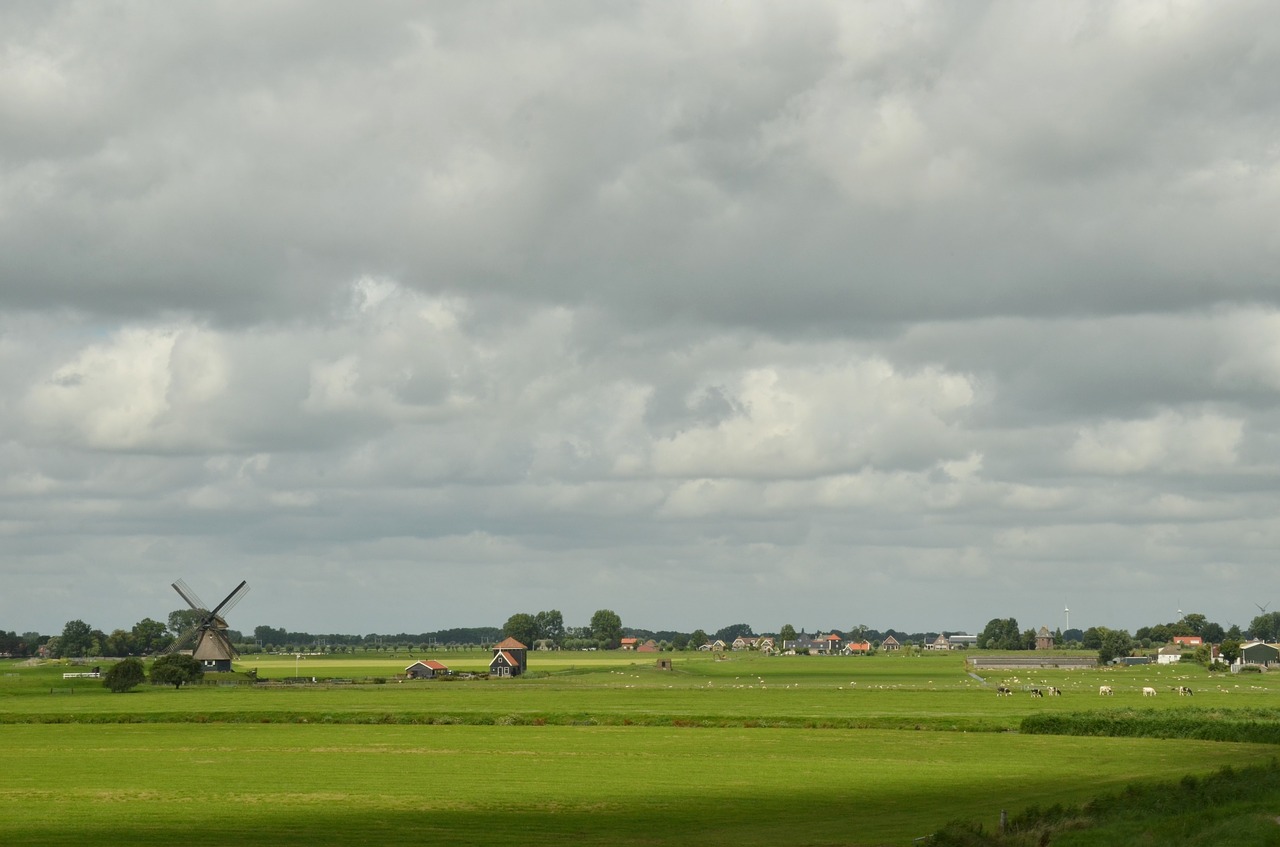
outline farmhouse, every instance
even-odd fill
[[[1175,645],[1168,645],[1157,650],[1157,664],[1162,665],[1177,663],[1181,661],[1182,655],[1181,648]]]
[[[654,639],[650,639],[637,647],[635,651],[639,652],[654,653],[659,652],[659,648],[657,643]]]
[[[409,666],[405,670],[406,677],[410,679],[431,679],[441,676],[446,676],[450,674],[449,669],[444,664],[434,660],[421,660]]]
[[[892,651],[901,649],[902,647],[901,643],[892,635],[887,635],[881,642],[880,648],[885,651]]]
[[[527,667],[527,647],[514,638],[509,637],[493,647],[494,654],[489,666],[489,672],[491,676],[507,677],[514,677],[522,675]]]
[[[709,640],[703,645],[697,648],[702,651],[712,651],[717,652],[724,651],[726,648],[725,641],[718,639],[713,640]]]
[[[940,634],[934,641],[927,645],[927,649],[934,650],[951,650],[951,645],[950,640],[944,635]]]
[[[638,639],[634,637],[625,637],[621,639],[620,645],[622,650],[627,651],[636,650],[638,643]]]
[[[851,641],[845,644],[843,651],[846,655],[869,655],[872,650],[872,644],[868,641],[864,640],[862,641]]]
[[[1173,637],[1172,641],[1176,644],[1187,647],[1198,647],[1203,645],[1203,637],[1194,635],[1182,635]]]

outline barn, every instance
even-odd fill
[[[1258,641],[1253,641],[1242,645],[1240,649],[1240,663],[1265,665],[1280,662],[1280,649],[1273,645]]]
[[[444,664],[434,660],[421,660],[405,668],[405,676],[410,679],[432,679],[441,676],[448,676],[451,672]]]

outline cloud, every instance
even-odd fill
[[[462,7],[208,4],[182,10],[73,1],[0,7],[0,491],[5,575],[33,600],[0,595],[0,626],[52,628],[109,598],[124,617],[162,616],[174,570],[239,569],[262,583],[244,610],[295,628],[419,629],[415,587],[477,598],[488,584],[522,584],[522,601],[586,617],[604,605],[643,625],[708,628],[706,617],[794,624],[973,628],[1009,613],[1052,620],[1065,597],[1096,624],[1137,626],[1168,617],[1170,591],[1205,597],[1210,617],[1238,619],[1237,588],[1264,577],[1279,527],[1271,477],[1280,451],[1280,289],[1275,284],[1280,178],[1274,81],[1280,71],[1280,42],[1264,4],[849,5]],[[514,610],[469,598],[437,613],[457,626],[503,619]]]

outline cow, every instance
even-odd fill
[[[1030,691],[1030,695],[1034,698],[1043,698],[1044,695],[1040,688],[1031,688]]]
[[[1183,686],[1179,686],[1174,689],[1179,696],[1193,696],[1193,692],[1191,688]]]
[[[1047,690],[1047,696],[1061,696],[1061,691],[1059,688],[1050,686]]]
[[[1112,686],[1104,685],[1099,687],[1099,696],[1109,696],[1113,695],[1113,691]]]
[[[997,696],[1012,696],[1012,689],[1002,685],[997,687]]]
[[[1155,697],[1157,694],[1156,689],[1152,687],[1144,687],[1142,690],[1142,696],[1147,697]]]

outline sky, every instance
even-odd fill
[[[1240,626],[1280,599],[1275,566],[1280,528],[1280,10],[1265,2],[504,3],[39,2],[0,5],[0,629],[54,633],[76,617],[106,631],[185,607],[169,584],[180,578],[212,605],[245,578],[251,589],[228,623],[324,633],[411,632],[502,624],[512,613],[556,609],[575,627],[606,607],[637,628],[711,631],[726,626],[980,631],[991,618],[1016,617],[1022,627],[1151,626],[1193,611]]]

